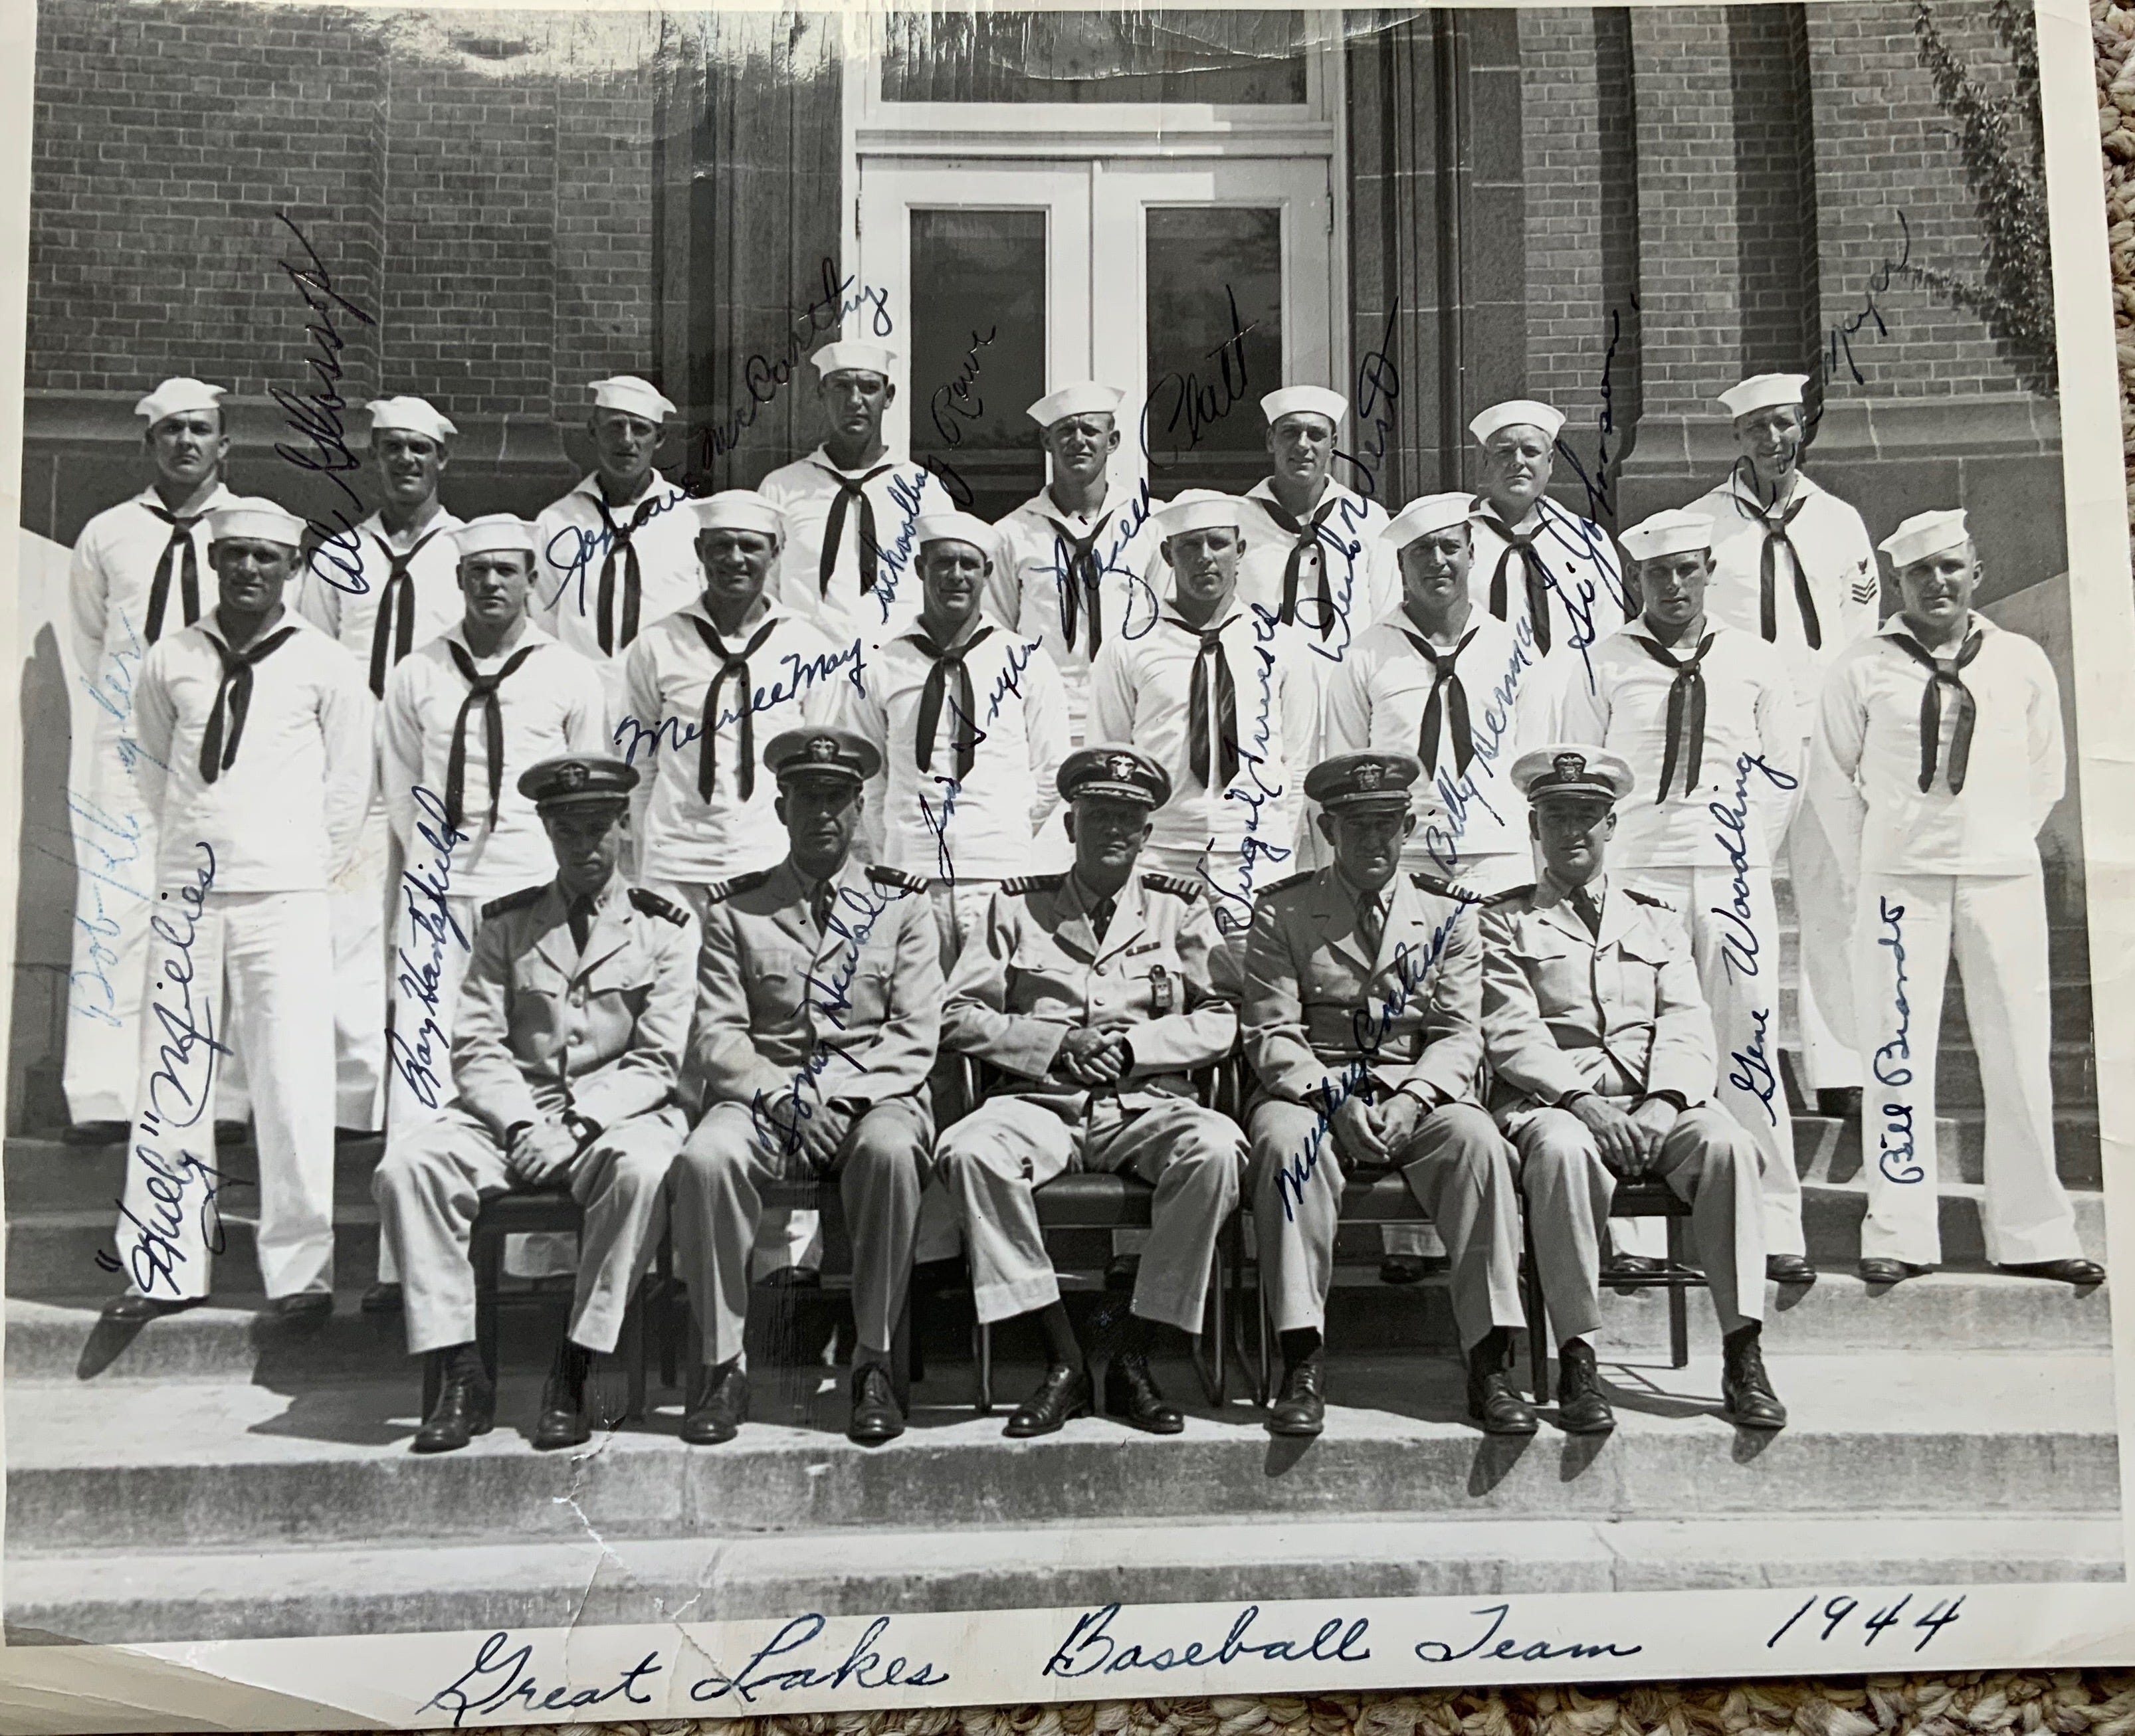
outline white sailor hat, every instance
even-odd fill
[[[1517,791],[1532,804],[1558,797],[1602,797],[1614,803],[1625,799],[1636,786],[1635,774],[1627,759],[1610,751],[1586,744],[1561,743],[1533,748],[1517,757],[1508,775]]]
[[[1294,413],[1310,413],[1324,418],[1338,428],[1348,412],[1348,400],[1343,394],[1324,388],[1306,385],[1294,385],[1281,388],[1263,396],[1259,404],[1266,422],[1271,428],[1283,416]]]
[[[284,544],[293,549],[302,546],[306,521],[274,500],[262,497],[237,497],[207,514],[210,543],[229,538],[255,539]]]
[[[999,566],[1002,559],[996,530],[985,521],[968,512],[954,510],[921,515],[913,521],[913,547],[923,550],[928,544],[939,542],[961,542],[979,549],[989,562]]]
[[[1242,524],[1242,504],[1236,497],[1206,489],[1186,489],[1154,511],[1151,516],[1160,541],[1193,531],[1224,527],[1236,529]]]
[[[185,412],[217,409],[226,389],[188,377],[167,379],[135,404],[134,413],[146,418],[150,429],[167,416]]]
[[[1505,428],[1522,425],[1536,427],[1548,441],[1554,442],[1566,419],[1564,413],[1548,404],[1536,400],[1513,399],[1496,404],[1479,413],[1469,424],[1470,433],[1479,443],[1487,445],[1493,436]]]
[[[819,347],[810,358],[821,379],[826,379],[833,373],[845,370],[876,374],[887,380],[893,380],[898,354],[883,345],[857,340],[842,340]]]
[[[370,431],[373,436],[389,429],[412,433],[441,442],[458,433],[455,425],[427,401],[415,396],[396,396],[372,400],[366,406],[370,416]]]
[[[701,532],[723,529],[752,531],[783,540],[783,515],[774,503],[753,490],[729,488],[689,502]]]
[[[490,552],[520,552],[531,555],[536,552],[536,526],[516,515],[498,513],[477,515],[451,532],[460,559]]]
[[[1092,380],[1059,387],[1029,406],[1027,414],[1042,429],[1070,416],[1098,413],[1116,414],[1125,394],[1118,389]]]
[[[1798,374],[1765,374],[1751,376],[1718,395],[1717,400],[1732,418],[1738,418],[1760,410],[1780,406],[1799,406],[1803,403],[1808,375]]]
[[[1901,569],[1962,544],[1969,539],[1965,512],[1961,510],[1939,510],[1916,515],[1904,520],[1878,547],[1890,558],[1894,572]]]
[[[1381,531],[1381,539],[1397,552],[1422,535],[1467,524],[1477,502],[1472,491],[1461,491],[1425,495],[1406,505]]]
[[[1682,510],[1670,510],[1653,515],[1621,534],[1620,539],[1625,552],[1638,563],[1688,552],[1711,549],[1713,525],[1710,517]]]
[[[676,406],[648,382],[637,376],[620,375],[594,381],[591,388],[595,408],[619,410],[657,423],[675,413]]]

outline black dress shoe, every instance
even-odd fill
[[[1848,1120],[1857,1119],[1861,1112],[1863,1093],[1862,1087],[1821,1088],[1815,1093],[1818,1115],[1823,1117]]]
[[[2104,1282],[2107,1275],[2104,1266],[2084,1258],[2070,1258],[2044,1261],[2002,1265],[1997,1269],[2012,1275],[2056,1281],[2078,1287],[2093,1286]]]
[[[579,1446],[588,1442],[592,1433],[585,1401],[585,1387],[591,1354],[566,1340],[545,1384],[531,1444],[538,1451],[553,1451]]]
[[[1816,1268],[1805,1255],[1789,1254],[1768,1255],[1765,1264],[1765,1276],[1768,1280],[1784,1285],[1809,1285],[1814,1283],[1818,1275]]]
[[[95,1148],[123,1144],[130,1134],[129,1124],[124,1122],[100,1120],[75,1124],[67,1128],[61,1136],[62,1143],[70,1148]]]
[[[1135,1289],[1139,1275],[1140,1257],[1137,1254],[1115,1254],[1108,1261],[1104,1274],[1104,1289],[1110,1293],[1130,1294]]]
[[[1164,1398],[1144,1355],[1125,1352],[1111,1357],[1107,1366],[1104,1390],[1105,1413],[1145,1432],[1168,1435],[1183,1433],[1184,1420],[1182,1412]]]
[[[1285,1370],[1279,1392],[1270,1410],[1266,1426],[1271,1436],[1306,1439],[1317,1438],[1324,1430],[1324,1405],[1320,1361],[1314,1355]]]
[[[1594,1348],[1584,1341],[1571,1341],[1560,1347],[1559,1425],[1571,1434],[1600,1434],[1612,1431],[1617,1422],[1600,1383]]]
[[[365,1291],[359,1303],[360,1312],[367,1315],[390,1315],[401,1313],[404,1309],[404,1294],[400,1284],[380,1281],[372,1284]]]
[[[494,1418],[494,1389],[482,1372],[477,1359],[455,1363],[453,1351],[431,1352],[432,1356],[445,1360],[438,1400],[411,1443],[411,1450],[419,1453],[434,1453],[462,1449],[476,1436],[491,1432]]]
[[[1776,1396],[1762,1361],[1759,1331],[1754,1327],[1740,1328],[1724,1342],[1723,1402],[1726,1414],[1739,1427],[1761,1431],[1776,1431],[1786,1426],[1788,1412]]]
[[[302,1323],[315,1323],[328,1318],[333,1312],[334,1298],[329,1291],[307,1291],[289,1294],[273,1300],[269,1305],[270,1312],[281,1321]]]
[[[249,1136],[249,1124],[244,1120],[217,1119],[214,1125],[215,1143],[218,1148],[239,1146],[246,1143]]]
[[[183,1312],[200,1305],[206,1298],[162,1298],[128,1293],[104,1305],[101,1317],[104,1321],[128,1324],[138,1324]]]
[[[1863,1257],[1858,1261],[1858,1274],[1864,1284],[1874,1286],[1890,1286],[1933,1271],[1933,1266],[1911,1264],[1886,1257]]]
[[[888,1370],[883,1364],[869,1362],[853,1369],[851,1378],[852,1408],[847,1431],[848,1438],[859,1445],[879,1445],[897,1438],[905,1431],[904,1414],[895,1396]]]
[[[1470,1351],[1467,1358],[1467,1404],[1469,1418],[1481,1424],[1486,1433],[1511,1435],[1533,1435],[1540,1426],[1532,1407],[1514,1384],[1507,1364],[1512,1337],[1508,1329],[1495,1328]]]
[[[1662,1259],[1629,1254],[1610,1254],[1603,1261],[1601,1277],[1605,1284],[1641,1279],[1658,1274],[1663,1269],[1665,1263]]]
[[[758,1283],[761,1287],[776,1289],[817,1289],[821,1287],[821,1276],[819,1269],[802,1265],[789,1265],[768,1272]]]
[[[1092,1385],[1087,1366],[1071,1367],[1056,1365],[1048,1368],[1035,1391],[1010,1416],[1003,1431],[1005,1439],[1029,1439],[1057,1433],[1067,1421],[1090,1414],[1092,1408]]]
[[[1382,1284],[1395,1286],[1408,1286],[1421,1282],[1427,1274],[1429,1269],[1425,1260],[1420,1256],[1388,1255],[1382,1258],[1378,1271],[1379,1279]]]
[[[716,1445],[733,1439],[748,1415],[750,1405],[749,1379],[736,1358],[708,1370],[704,1390],[682,1420],[680,1439],[691,1444]]]

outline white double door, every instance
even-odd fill
[[[1242,488],[1266,470],[1258,398],[1281,384],[1334,384],[1329,172],[1324,159],[1220,158],[1186,162],[1111,157],[1051,162],[864,157],[859,160],[859,265],[863,285],[880,293],[903,375],[885,428],[893,445],[949,462],[987,507],[1014,505],[1043,481],[1029,404],[1063,383],[1096,379],[1125,394],[1114,481],[1131,488],[1146,475],[1159,496],[1186,485]]]

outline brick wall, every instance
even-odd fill
[[[1819,344],[1818,210],[1804,7],[1788,4],[1736,7],[1729,12],[1729,33],[1732,56],[1737,257],[1741,317],[1740,374],[1806,370]],[[1720,380],[1714,390],[1734,383]]]
[[[1595,10],[1551,7],[1518,12],[1526,189],[1527,389],[1531,395],[1560,406],[1571,418],[1566,438],[1576,442],[1590,420],[1605,347],[1607,311],[1600,260],[1605,236],[1602,177],[1596,172],[1601,152],[1602,104]]]

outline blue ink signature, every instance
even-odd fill
[[[789,322],[787,340],[775,355],[753,351],[742,364],[742,383],[748,399],[724,418],[704,428],[696,442],[694,467],[699,471],[738,447],[743,433],[788,385],[817,334],[840,328],[845,318],[864,307],[869,308],[869,324],[874,336],[886,338],[894,328],[887,308],[888,289],[857,283],[856,275],[837,276],[837,262],[826,255],[821,260],[821,294]]]
[[[1372,434],[1368,446],[1361,438],[1358,453],[1343,452],[1338,447],[1334,456],[1349,464],[1356,474],[1355,491],[1366,500],[1377,499],[1378,467],[1382,463],[1392,437],[1392,413],[1402,390],[1398,370],[1393,360],[1393,330],[1400,310],[1397,300],[1389,308],[1379,346],[1364,355],[1358,364],[1357,400],[1353,413],[1360,430],[1368,423]]]
[[[1223,800],[1243,804],[1248,810],[1247,824],[1238,845],[1239,873],[1237,890],[1223,887],[1203,864],[1200,878],[1208,887],[1217,925],[1227,935],[1249,926],[1258,868],[1263,862],[1282,863],[1294,856],[1293,848],[1259,836],[1266,805],[1282,800],[1288,780],[1270,785],[1262,771],[1272,763],[1274,675],[1279,661],[1276,643],[1281,627],[1276,615],[1256,602],[1252,606],[1258,697],[1249,742],[1241,744],[1240,762],[1250,776],[1250,784],[1235,783],[1224,791]]]
[[[397,947],[397,985],[407,997],[400,1004],[424,1009],[412,1040],[395,1025],[387,1032],[390,1062],[424,1108],[436,1108],[442,1100],[439,1067],[449,1073],[449,1038],[436,1021],[443,992],[443,960],[448,943],[469,951],[472,942],[454,916],[448,904],[453,849],[469,835],[450,824],[444,800],[419,784],[411,791],[412,799],[435,825],[417,823],[414,832],[433,852],[428,864],[410,863],[402,873],[406,929],[422,936],[427,945],[418,958],[404,945]]]
[[[1911,1085],[1915,1076],[1910,1064],[1910,1007],[1906,991],[1905,950],[1903,940],[1904,904],[1893,904],[1887,895],[1879,895],[1879,917],[1885,932],[1878,936],[1878,945],[1890,950],[1894,977],[1893,993],[1898,1023],[1895,1036],[1876,1050],[1871,1061],[1876,1083],[1892,1090]],[[1887,1180],[1900,1183],[1918,1182],[1924,1178],[1924,1168],[1915,1160],[1914,1108],[1910,1104],[1886,1101],[1879,1106],[1885,1124],[1879,1135],[1878,1168]]]
[[[942,797],[939,808],[934,806],[923,790],[917,794],[922,818],[937,840],[937,878],[953,880],[956,877],[948,837],[949,827],[962,791],[962,781],[950,774],[933,773],[934,781]],[[992,684],[983,721],[971,728],[970,738],[974,749],[986,740],[1008,695],[1020,693],[1020,676],[1040,650],[1040,641],[1011,641],[1002,671]],[[949,737],[953,740],[964,731],[967,720],[953,695],[947,701]]]
[[[951,448],[961,447],[964,437],[963,423],[978,421],[984,413],[984,399],[971,389],[982,367],[978,351],[995,342],[997,326],[981,336],[975,329],[955,380],[937,386],[930,399],[930,418],[939,438]],[[936,454],[921,460],[925,467],[940,481],[958,509],[967,509],[974,503],[974,491],[952,463]]]
[[[1707,805],[1707,812],[1716,824],[1715,839],[1726,855],[1731,869],[1731,895],[1728,904],[1710,907],[1710,913],[1722,918],[1721,956],[1731,981],[1759,976],[1761,947],[1753,916],[1749,875],[1753,855],[1749,836],[1750,817],[1749,783],[1752,772],[1760,772],[1775,788],[1787,792],[1799,789],[1799,779],[1769,765],[1764,756],[1745,754],[1737,756],[1734,800],[1727,804],[1716,800]]]
[[[343,417],[349,406],[338,389],[344,370],[340,356],[346,346],[334,312],[337,308],[367,326],[377,324],[374,316],[333,287],[332,277],[315,249],[286,210],[275,215],[305,253],[307,263],[277,261],[312,314],[305,328],[316,351],[307,362],[317,383],[311,390],[298,394],[276,385],[269,394],[285,414],[288,428],[310,445],[307,452],[279,441],[274,448],[280,457],[300,470],[326,476],[336,486],[346,505],[335,506],[332,525],[311,521],[308,528],[322,546],[345,535],[353,541],[356,520],[347,515],[351,508],[360,520],[366,509],[346,476],[360,467],[360,461],[347,446]]]
[[[1469,813],[1478,807],[1502,828],[1505,820],[1484,794],[1478,777],[1494,782],[1496,764],[1503,754],[1514,719],[1514,707],[1524,671],[1535,667],[1533,624],[1523,617],[1513,626],[1514,649],[1498,680],[1492,686],[1478,727],[1470,727],[1473,754],[1467,771],[1457,773],[1449,762],[1441,765],[1434,779],[1445,815],[1444,824],[1433,821],[1421,829],[1425,846],[1440,873],[1450,879],[1463,866],[1459,845],[1466,831]]]
[[[857,639],[841,650],[806,657],[789,651],[782,656],[785,676],[753,690],[745,710],[757,715],[791,701],[818,680],[825,680],[850,664],[849,675],[857,688],[864,670],[860,643]],[[617,723],[611,739],[627,762],[636,766],[641,748],[648,763],[662,752],[677,754],[702,736],[702,724],[681,717],[662,718],[654,725],[627,715]],[[714,722],[715,730],[738,723],[744,712],[738,704],[724,708]]]
[[[1374,1013],[1369,998],[1351,1014],[1353,1034],[1361,1054],[1344,1065],[1340,1074],[1325,1076],[1309,1095],[1314,1099],[1315,1121],[1300,1153],[1285,1161],[1276,1178],[1285,1217],[1293,1220],[1306,1186],[1315,1170],[1339,1109],[1369,1081],[1378,1049],[1444,951],[1454,928],[1470,901],[1460,897],[1459,907],[1435,929],[1427,947],[1418,951],[1404,941],[1397,948],[1393,961],[1397,984]]]
[[[1041,1676],[1066,1679],[1141,1671],[1164,1672],[1176,1669],[1227,1666],[1248,1658],[1266,1661],[1363,1662],[1372,1656],[1363,1643],[1369,1629],[1369,1618],[1329,1618],[1310,1638],[1250,1640],[1247,1637],[1262,1612],[1256,1603],[1240,1609],[1222,1639],[1208,1645],[1196,1639],[1180,1647],[1168,1646],[1153,1648],[1126,1639],[1111,1631],[1123,1607],[1113,1603],[1082,1614],[1043,1666]]]
[[[1729,1086],[1758,1097],[1774,1127],[1779,1123],[1776,1103],[1779,1082],[1767,1042],[1771,1014],[1769,1008],[1755,1008],[1750,1012],[1753,1033],[1745,1048],[1731,1052],[1729,1059],[1735,1064],[1726,1076]]]
[[[582,616],[588,612],[585,596],[586,580],[592,563],[605,553],[613,539],[605,520],[591,529],[567,524],[549,537],[542,557],[551,568],[564,573],[553,596],[540,604],[545,609],[560,608],[564,594],[577,584],[576,611]],[[664,499],[656,494],[642,521],[632,526],[633,533],[690,500],[690,497],[679,490]],[[656,471],[648,476],[647,489],[657,491],[663,481]],[[630,503],[633,516],[637,510],[636,503]]]

